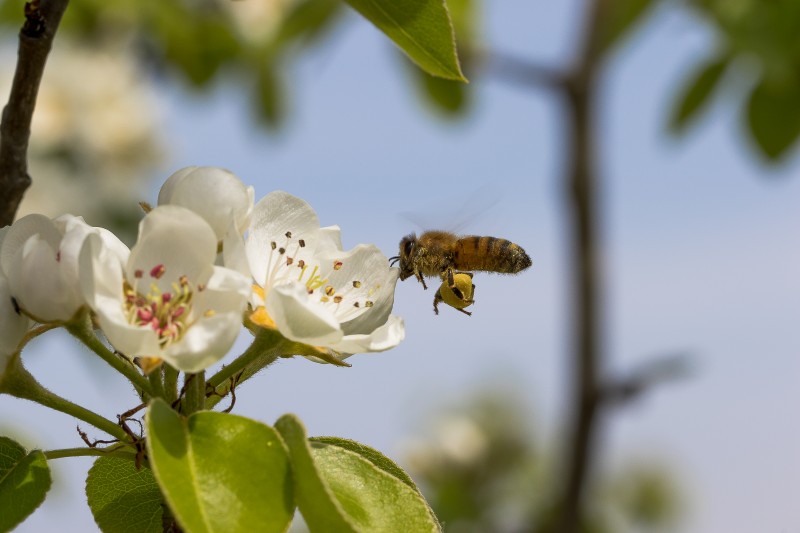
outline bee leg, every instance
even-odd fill
[[[434,298],[433,305],[435,314],[437,315],[439,314],[438,305],[440,302],[444,301],[441,295],[441,293],[440,289],[436,291]]]
[[[423,285],[423,289],[427,291],[427,286],[425,282],[424,278],[420,272],[416,270],[415,269],[414,273],[419,282]]]
[[[471,316],[472,314],[471,312],[467,311],[464,309],[456,309],[459,311],[467,315],[467,316]]]
[[[449,287],[453,290],[455,287],[454,272],[452,268],[447,268],[442,274],[442,280],[446,279]],[[461,296],[458,297],[461,299]]]

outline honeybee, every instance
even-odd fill
[[[457,299],[464,301],[473,299],[465,297],[455,284],[455,274],[480,271],[515,274],[529,267],[532,263],[530,258],[520,246],[506,239],[487,236],[459,236],[445,231],[426,231],[418,237],[413,233],[400,240],[399,255],[390,258],[390,264],[399,264],[401,281],[413,276],[427,289],[424,277],[440,277],[454,293]]]

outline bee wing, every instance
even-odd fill
[[[429,230],[439,230],[458,234],[462,234],[470,228],[479,228],[479,220],[485,219],[492,209],[500,203],[502,195],[499,191],[487,184],[483,184],[465,197],[460,189],[450,197],[427,201],[428,205],[417,210],[402,212],[398,215],[422,231]],[[491,228],[482,228],[479,232],[483,234],[491,233]]]

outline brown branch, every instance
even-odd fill
[[[559,90],[563,89],[567,78],[564,73],[551,67],[535,63],[525,58],[494,50],[478,50],[474,52],[477,59],[476,62],[485,75],[494,77],[505,82],[527,88]]]
[[[32,0],[25,4],[25,21],[19,35],[19,44],[17,64],[8,102],[3,111],[0,126],[0,200],[0,227],[8,225],[12,223],[24,193],[31,184],[31,179],[27,170],[27,151],[30,134],[30,126],[38,91],[47,57],[50,51],[56,31],[69,0]]]
[[[600,376],[603,359],[600,315],[602,292],[599,235],[598,184],[595,137],[597,75],[602,58],[599,44],[604,12],[610,0],[589,0],[587,7],[585,36],[575,66],[566,81],[564,97],[568,124],[567,161],[567,209],[571,224],[571,239],[573,303],[573,376],[571,409],[568,445],[565,463],[565,483],[557,507],[559,512],[555,525],[559,533],[577,533],[581,528],[584,514],[583,504],[585,489],[592,470],[598,434],[598,417],[601,405]]]

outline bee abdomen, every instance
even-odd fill
[[[529,267],[532,263],[528,255],[521,247],[506,239],[486,236],[469,236],[459,239],[456,256],[456,269],[467,271],[487,271],[503,273],[517,273]]]

